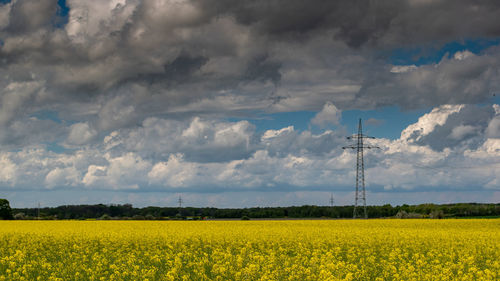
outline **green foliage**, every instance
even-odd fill
[[[9,201],[6,199],[0,199],[0,219],[10,220],[13,219],[12,211],[10,207]]]
[[[430,212],[429,217],[435,219],[440,219],[444,218],[444,214],[443,210],[434,210]]]
[[[408,213],[406,211],[402,210],[401,210],[394,216],[397,218],[404,219],[408,219],[423,218],[423,215],[419,213],[412,212]]]
[[[101,220],[110,220],[113,218],[107,214],[105,214],[100,217],[98,218]]]
[[[18,220],[22,220],[26,219],[26,217],[24,213],[20,212],[21,213],[17,213],[14,215],[14,219]]]
[[[395,217],[401,219],[409,218],[408,217],[408,213],[404,210],[400,210],[396,215]]]
[[[201,218],[240,219],[245,216],[251,218],[353,218],[353,206],[319,206],[307,205],[301,206],[279,207],[232,208],[222,209],[208,207],[204,208],[186,207],[182,208],[174,207],[156,207],[134,208],[131,204],[119,205],[99,205],[84,205],[62,206],[51,208],[40,208],[40,215],[42,219],[96,219],[108,216],[114,219],[132,219],[136,220],[153,219],[175,219],[179,220]],[[368,218],[392,217],[413,218],[429,217],[436,218],[465,217],[487,217],[500,216],[500,204],[459,203],[461,204],[445,204],[441,205],[430,204],[392,206],[388,204],[381,206],[367,206]],[[14,213],[24,213],[26,219],[37,217],[37,208],[25,208],[23,209],[13,209]]]

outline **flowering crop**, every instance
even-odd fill
[[[0,280],[500,280],[500,220],[339,220],[281,221],[0,221]]]

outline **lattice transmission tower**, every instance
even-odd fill
[[[353,135],[346,138],[349,140],[355,140],[357,143],[342,147],[344,149],[348,149],[348,148],[357,150],[356,173],[355,201],[354,209],[353,214],[353,218],[361,217],[361,214],[358,210],[359,201],[361,200],[363,204],[363,208],[364,218],[367,219],[366,200],[365,184],[364,169],[364,165],[363,150],[366,149],[380,148],[376,146],[364,145],[363,139],[376,139],[373,137],[367,136],[362,133],[362,121],[360,117],[358,128],[358,134]]]
[[[184,202],[181,196],[180,195],[177,202],[180,209],[181,207],[182,209],[182,203],[184,203]]]

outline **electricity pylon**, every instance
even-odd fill
[[[181,196],[179,196],[178,201],[177,200],[180,209],[181,207],[182,209],[182,203],[185,201],[183,201]]]
[[[365,220],[367,217],[366,202],[365,181],[364,172],[364,168],[363,149],[380,148],[375,146],[364,145],[363,140],[366,139],[376,139],[373,137],[363,135],[362,130],[362,122],[360,117],[358,128],[358,134],[353,135],[346,138],[349,140],[355,140],[357,143],[347,146],[341,148],[346,149],[348,148],[357,150],[356,173],[356,179],[355,202],[353,214],[353,218],[360,216],[361,218],[361,214],[357,212],[358,204],[359,199],[363,202],[364,216]]]

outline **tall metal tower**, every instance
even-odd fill
[[[356,173],[356,179],[355,202],[353,214],[353,218],[361,217],[361,214],[358,210],[359,199],[363,202],[363,206],[364,218],[367,218],[365,185],[364,168],[363,149],[380,148],[375,146],[364,145],[363,139],[376,139],[373,137],[367,136],[362,133],[362,121],[360,117],[358,128],[358,134],[353,135],[346,138],[349,140],[355,140],[357,143],[347,146],[341,148],[346,149],[348,148],[357,150]]]
[[[178,201],[177,201],[179,205],[179,208],[182,208],[182,205],[183,201],[181,196],[179,196]]]
[[[332,192],[329,202],[330,202],[330,207],[333,207],[334,203],[334,197]]]

